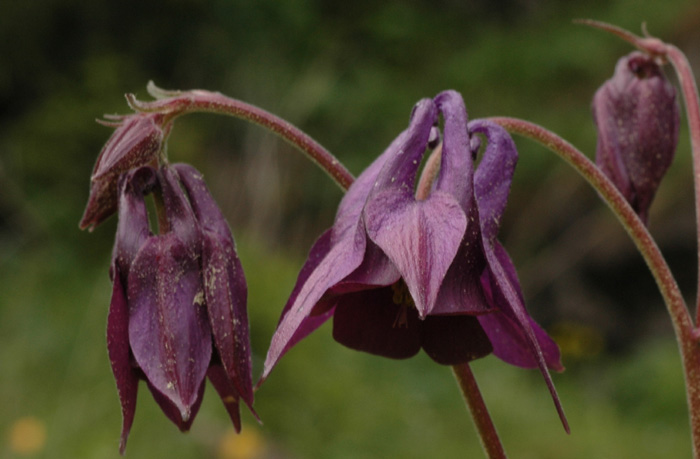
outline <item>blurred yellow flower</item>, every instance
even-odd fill
[[[9,445],[12,452],[21,455],[29,455],[38,453],[44,448],[46,441],[46,428],[44,422],[32,416],[28,416],[17,419],[12,425],[9,432]]]
[[[231,428],[227,430],[225,434],[220,438],[218,449],[218,459],[249,459],[262,458],[265,450],[264,440],[258,431],[252,428],[246,428],[242,429],[240,434],[236,434],[235,430]]]
[[[605,341],[604,336],[592,327],[578,323],[566,321],[562,321],[554,325],[551,329],[552,336],[559,346],[562,354],[565,357],[580,360],[590,359],[598,356],[603,352],[605,345]]]

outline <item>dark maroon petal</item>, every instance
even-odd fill
[[[431,313],[444,277],[453,261],[465,233],[467,224],[466,217],[459,203],[449,194],[438,190],[433,192],[423,201],[416,201],[395,189],[386,189],[371,196],[365,208],[365,214],[367,233],[374,243],[378,245],[398,269],[414,300],[419,313],[423,317]]]
[[[172,166],[177,172],[189,198],[194,213],[202,229],[203,235],[202,260],[205,297],[216,348],[230,380],[234,383],[245,402],[251,407],[253,403],[252,372],[250,343],[247,310],[247,288],[242,266],[236,253],[234,241],[227,222],[207,188],[200,173],[190,165],[177,164]]]
[[[120,454],[124,454],[126,444],[133,421],[135,412],[138,386],[138,375],[134,370],[130,361],[130,350],[128,332],[128,308],[125,293],[118,268],[114,274],[113,289],[107,324],[107,345],[110,362],[116,383],[122,410],[123,422],[120,443]]]
[[[426,353],[437,363],[445,365],[454,365],[468,362],[486,356],[493,350],[489,339],[480,325],[476,317],[465,315],[437,316],[433,315],[425,318],[422,329],[422,346]]]
[[[191,407],[189,415],[187,418],[183,418],[180,410],[171,400],[171,399],[163,394],[157,389],[147,380],[148,387],[152,394],[152,395],[164,414],[178,427],[181,432],[188,432],[200,408],[203,399],[205,387],[204,380],[200,385],[197,391],[195,399]]]
[[[238,391],[233,383],[229,378],[226,371],[223,366],[212,364],[207,371],[207,376],[216,390],[224,405],[237,433],[241,430],[240,408],[239,401],[240,396]]]
[[[350,348],[381,356],[397,359],[402,359],[412,357],[420,350],[421,341],[421,328],[422,324],[415,309],[406,305],[397,305],[392,301],[393,291],[391,286],[344,295],[340,298],[335,310],[333,321],[333,336],[336,341]]]
[[[130,311],[129,326],[129,336],[133,354],[150,383],[177,406],[184,421],[189,419],[200,386],[205,377],[212,353],[211,332],[206,311],[198,260],[173,232],[162,236],[150,238],[138,254],[132,265],[128,280],[128,298]]]
[[[474,134],[484,134],[488,142],[482,159],[474,175],[474,189],[478,210],[482,235],[492,245],[500,227],[500,221],[507,201],[514,172],[518,157],[514,142],[505,129],[495,123],[485,120],[475,120],[469,123],[469,131]]]

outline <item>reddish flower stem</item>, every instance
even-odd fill
[[[686,56],[676,47],[672,45],[666,45],[665,54],[674,67],[676,73],[680,84],[687,113],[690,134],[694,174],[697,238],[699,251],[698,252],[698,273],[700,274],[700,105],[698,101],[698,90],[692,70]],[[696,326],[700,324],[700,275],[698,277],[698,286],[696,304]]]
[[[697,343],[692,319],[675,279],[657,245],[645,226],[626,200],[602,171],[581,152],[557,135],[535,124],[514,118],[496,117],[490,120],[499,124],[512,133],[518,134],[540,143],[569,163],[597,191],[625,228],[646,262],[659,287],[671,319],[682,358],[690,420],[693,450],[694,457],[698,458],[700,451],[700,347]]]
[[[201,90],[183,91],[163,91],[149,84],[149,91],[164,98],[150,102],[138,101],[133,94],[127,94],[127,100],[132,108],[139,111],[148,112],[159,112],[166,113],[169,117],[169,121],[182,115],[198,112],[204,112],[228,115],[254,123],[274,133],[301,151],[329,175],[343,190],[347,190],[354,178],[350,172],[327,150],[317,142],[298,128],[290,123],[265,110],[219,93]]]
[[[462,392],[465,401],[468,407],[475,425],[479,434],[482,446],[487,456],[492,459],[501,458],[506,458],[505,452],[501,443],[496,429],[491,419],[473,373],[468,363],[451,366],[453,371]]]
[[[472,371],[467,363],[452,366],[453,372],[476,427],[484,451],[489,458],[505,458],[506,456],[495,426],[491,418]],[[425,200],[429,195],[431,186],[438,174],[441,159],[442,143],[440,143],[429,156],[419,180],[416,192],[416,200]]]

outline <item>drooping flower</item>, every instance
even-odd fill
[[[170,128],[170,124],[165,122],[165,116],[160,113],[136,113],[131,115],[112,117],[113,121],[103,122],[103,124],[116,127],[114,132],[101,151],[98,157],[92,173],[89,199],[83,216],[79,224],[80,228],[92,230],[103,221],[117,211],[118,196],[117,185],[120,175],[125,172],[151,163],[156,159],[162,147],[163,142]]]
[[[119,180],[119,219],[111,269],[113,288],[107,331],[109,355],[122,407],[123,425],[120,448],[123,453],[134,416],[138,381],[144,379],[155,399],[167,416],[183,431],[188,430],[200,406],[207,375],[221,397],[236,429],[240,429],[239,399],[252,408],[253,399],[246,299],[247,293],[243,273],[228,226],[205,186],[199,173],[189,165],[162,166],[159,170],[146,166],[124,173]],[[161,197],[164,215],[159,234],[151,234],[144,196],[152,192]]]
[[[613,78],[604,83],[595,94],[592,105],[594,120],[598,130],[598,140],[596,156],[596,163],[616,186],[644,222],[648,221],[649,208],[662,179],[673,160],[679,135],[679,109],[674,88],[665,77],[660,67],[653,58],[640,52],[634,52],[618,60]]]
[[[409,126],[354,182],[341,202],[333,226],[320,237],[313,247],[284,310],[268,351],[262,379],[266,378],[284,353],[328,319],[333,317],[333,336],[339,342],[354,349],[392,358],[405,358],[415,355],[422,347],[435,362],[450,365],[465,363],[493,352],[506,362],[526,368],[539,367],[545,378],[563,422],[567,426],[547,368],[562,370],[557,346],[527,313],[513,263],[496,238],[517,159],[514,143],[505,130],[489,121],[477,120],[469,123],[461,96],[453,91],[445,91],[435,98],[421,100],[413,110]],[[439,171],[427,194],[417,196],[415,183],[423,155],[437,137],[439,114],[443,116],[444,128]],[[479,167],[474,170],[474,161],[480,145],[478,134],[484,135],[487,142]]]

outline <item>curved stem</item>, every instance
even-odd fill
[[[330,176],[343,190],[347,190],[354,178],[350,172],[327,150],[312,138],[290,123],[265,110],[252,105],[226,96],[220,93],[201,90],[183,91],[165,91],[152,87],[149,83],[149,91],[164,95],[169,97],[151,102],[138,101],[133,94],[127,94],[127,101],[133,109],[144,112],[163,112],[169,117],[168,121],[185,114],[200,112],[222,114],[242,119],[261,126],[284,139],[304,153]]]
[[[589,20],[578,20],[574,22],[597,28],[613,34],[648,54],[664,61],[670,61],[674,68],[680,84],[687,113],[690,133],[694,173],[695,203],[698,252],[698,284],[696,304],[696,324],[700,325],[700,104],[698,100],[698,90],[691,67],[684,53],[674,45],[668,44],[657,38],[649,36],[641,37],[619,27],[599,21]]]
[[[690,134],[694,173],[694,179],[696,214],[696,222],[698,247],[700,248],[700,105],[698,101],[698,91],[691,67],[685,55],[676,47],[672,45],[666,45],[666,56],[673,66],[678,77],[685,103],[688,120]],[[696,324],[700,324],[700,274],[698,277],[698,295],[696,301]],[[698,251],[698,258],[699,274],[700,272],[700,251]]]
[[[514,118],[496,117],[490,120],[499,124],[512,133],[518,134],[540,143],[566,161],[587,180],[609,206],[625,228],[645,260],[660,290],[670,316],[682,356],[692,436],[694,457],[699,457],[700,449],[700,347],[697,342],[696,335],[691,317],[676,281],[657,245],[645,226],[625,199],[608,178],[583,153],[555,134],[535,124]]]
[[[451,366],[465,400],[480,437],[482,446],[487,456],[492,459],[499,458],[507,458],[495,427],[491,419],[475,378],[468,363]]]

